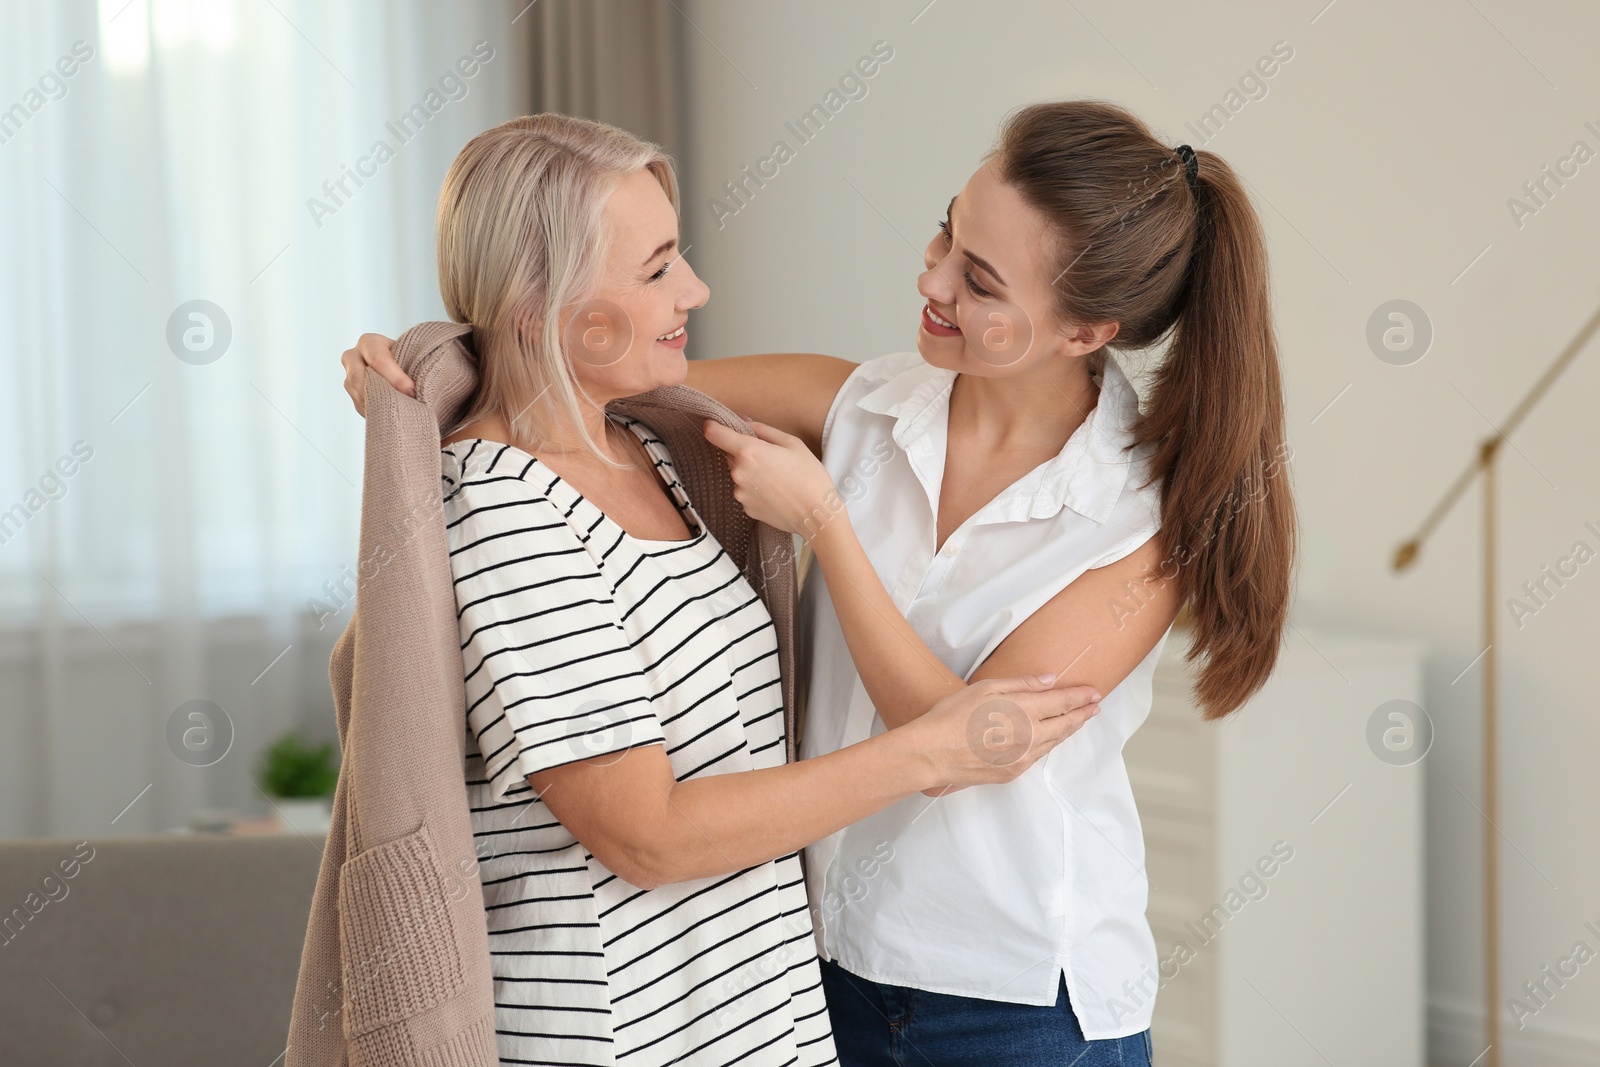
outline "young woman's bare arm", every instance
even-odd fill
[[[856,364],[844,359],[820,354],[780,353],[689,361],[686,383],[746,417],[778,427],[802,439],[815,454],[820,455],[822,427],[833,400]],[[345,371],[345,387],[359,413],[364,414],[365,369],[369,367],[403,394],[415,397],[414,384],[392,356],[393,340],[378,333],[362,334],[354,347],[343,353],[341,361]]]
[[[814,454],[820,455],[822,428],[835,396],[857,364],[833,356],[797,353],[751,355],[689,361],[687,383],[747,418],[772,425],[802,439]]]
[[[1162,579],[1160,538],[1155,537],[1114,564],[1085,572],[1018,625],[971,675],[971,682],[1022,673],[1055,674],[1065,683],[1088,686],[1108,694],[1144,659],[1177,615],[1179,599],[1175,575]],[[934,702],[967,684],[940,661],[895,607],[843,511],[823,526],[811,543],[862,682],[886,726],[898,726],[924,713]]]
[[[882,721],[891,728],[913,721],[937,701],[968,684],[937,657],[897,608],[862,546],[848,513],[824,468],[791,436],[759,423],[752,438],[708,422],[706,437],[729,455],[736,495],[750,516],[802,535],[810,544],[862,682]],[[1160,538],[1153,537],[1120,561],[1085,573],[1023,621],[972,674],[972,681],[1014,674],[1056,674],[1065,683],[1090,685],[1103,694],[1112,691],[1149,652],[1176,616],[1179,600],[1175,574],[1160,580]],[[1113,610],[1117,602],[1138,610]],[[1129,583],[1138,591],[1136,600],[1129,595]]]

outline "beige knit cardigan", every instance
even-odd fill
[[[395,356],[417,386],[413,401],[369,371],[357,606],[333,652],[330,671],[343,759],[299,970],[284,1067],[495,1067],[498,1063],[487,927],[464,781],[466,724],[462,659],[440,491],[440,427],[453,425],[474,393],[477,377],[469,326],[438,321],[413,327],[396,343]],[[734,499],[726,460],[702,435],[704,418],[749,432],[732,412],[698,391],[674,385],[615,402],[609,408],[645,423],[667,446],[686,492],[711,531],[765,602],[775,623],[791,761],[797,736],[792,537],[747,517]]]

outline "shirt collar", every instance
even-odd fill
[[[1066,507],[1100,524],[1109,519],[1126,483],[1131,460],[1124,447],[1133,443],[1130,428],[1138,413],[1138,397],[1113,356],[1105,357],[1098,401],[1058,454],[1003,491],[984,511],[993,510],[993,518],[1004,520],[1051,517]],[[895,418],[892,436],[901,449],[910,452],[914,442],[927,435],[936,435],[939,455],[944,455],[950,392],[957,373],[920,361],[858,398],[859,408]]]

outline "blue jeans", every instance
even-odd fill
[[[1122,1038],[1085,1041],[1069,1004],[1064,978],[1054,1007],[1032,1006],[957,996],[874,982],[855,975],[831,961],[820,961],[822,979],[841,1067],[1112,1067],[1148,1067],[1152,1063],[1149,1030]]]

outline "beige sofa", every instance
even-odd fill
[[[275,835],[176,835],[89,840],[39,839],[0,842],[0,1063],[8,1067],[73,1066],[268,1067],[281,1063],[303,941],[321,855],[321,836]]]

